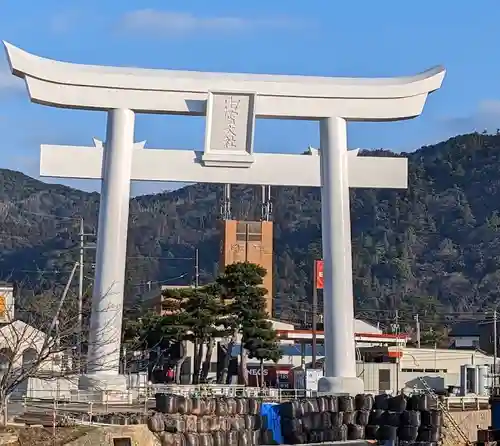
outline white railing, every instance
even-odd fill
[[[216,396],[261,398],[266,400],[278,402],[288,400],[317,395],[314,391],[299,389],[283,389],[269,388],[247,387],[240,385],[172,385],[158,384],[124,391],[86,391],[73,389],[69,391],[59,392],[55,390],[38,390],[28,391],[24,395],[16,394],[11,395],[11,401],[15,402],[38,401],[44,403],[55,400],[61,403],[73,403],[117,406],[145,404],[154,400],[155,393],[165,393],[185,396],[204,397]]]
[[[194,396],[205,397],[216,396],[261,398],[277,402],[285,400],[314,396],[317,392],[311,390],[297,389],[289,389],[250,387],[246,387],[242,385],[212,385],[208,384],[194,385],[168,385],[160,384],[158,385],[153,385],[147,388],[147,395],[153,398],[155,393],[165,393],[176,394],[186,396]]]
[[[489,396],[483,396],[471,395],[469,396],[455,396],[445,397],[442,402],[448,410],[453,409],[460,409],[464,411],[473,409],[475,410],[479,410],[483,408],[489,404]]]
[[[14,402],[34,402],[39,401],[44,404],[54,400],[68,404],[74,403],[113,406],[147,405],[152,403],[156,393],[167,393],[185,396],[204,397],[218,396],[235,397],[254,397],[277,402],[319,395],[315,391],[300,389],[286,389],[247,387],[240,385],[213,385],[209,384],[191,385],[154,384],[149,386],[135,388],[124,391],[87,391],[72,389],[68,391],[60,392],[53,390],[38,390],[28,391],[24,396],[12,394],[10,400]],[[471,395],[469,396],[455,396],[445,397],[441,400],[446,407],[467,409],[473,407],[484,407],[488,402],[488,396],[481,396]]]
[[[24,394],[16,393],[11,395],[10,401],[24,401],[28,400],[37,401],[51,401],[56,400],[62,402],[69,402],[84,403],[91,402],[95,403],[124,404],[132,404],[137,401],[145,399],[146,395],[141,396],[136,390],[122,391],[93,391],[73,390],[65,392],[58,392],[54,390],[48,390],[42,389],[38,390],[29,391]]]

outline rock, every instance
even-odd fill
[[[17,445],[19,440],[19,439],[18,435],[11,433],[0,433],[0,445]]]

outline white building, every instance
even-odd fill
[[[451,347],[458,349],[475,349],[479,348],[480,344],[480,335],[481,333],[478,321],[462,321],[464,322],[459,322],[453,325],[451,330],[448,336],[451,342]]]
[[[420,379],[424,379],[430,387],[436,390],[446,390],[451,386],[460,387],[460,370],[462,365],[493,365],[493,357],[480,351],[445,349],[394,347],[387,348],[377,348],[361,349],[361,355],[364,361],[358,363],[358,375],[362,375],[366,391],[377,393],[381,391],[394,391],[406,388],[412,389],[416,388],[420,389],[424,387]]]
[[[13,394],[17,396],[25,396],[48,397],[54,395],[56,391],[61,395],[68,394],[75,385],[67,378],[60,375],[68,375],[71,371],[72,364],[70,355],[63,352],[50,352],[53,350],[52,341],[48,340],[45,333],[19,320],[15,320],[11,323],[3,325],[0,329],[0,377],[8,373],[7,378],[12,383],[17,384]]]

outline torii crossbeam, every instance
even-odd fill
[[[239,168],[220,166],[207,166],[202,162],[203,152],[192,150],[158,149],[145,149],[144,142],[134,144],[130,181],[140,181],[235,184],[286,186],[320,187],[320,159],[317,151],[301,155],[291,154],[253,154],[254,162],[250,168]],[[76,178],[83,179],[103,179],[103,142],[94,138],[94,146],[85,147],[57,145],[41,145],[40,175],[44,177]],[[348,155],[348,169],[349,187],[358,188],[407,188],[407,158],[357,156],[360,150],[349,150]]]
[[[5,43],[12,73],[25,79],[31,101],[49,106],[108,111],[106,142],[92,147],[42,146],[41,174],[47,176],[87,178],[102,178],[95,281],[93,292],[88,374],[85,383],[100,387],[123,388],[125,382],[118,374],[121,326],[130,188],[130,180],[322,186],[322,231],[324,270],[324,309],[326,376],[319,382],[319,390],[332,393],[362,393],[363,381],[356,377],[353,320],[352,269],[348,187],[380,187],[403,188],[407,187],[407,167],[405,159],[362,157],[347,151],[346,121],[386,121],[412,118],[420,114],[429,93],[440,88],[446,71],[439,67],[412,77],[370,79],[213,73],[92,66],[67,63],[40,58]],[[140,112],[206,116],[205,146],[203,151],[159,150],[145,149],[143,143],[134,144],[134,116]],[[308,119],[320,122],[320,156],[253,153],[253,137],[256,118]]]

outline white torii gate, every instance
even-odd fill
[[[363,391],[363,381],[356,377],[353,320],[352,268],[349,197],[348,187],[407,188],[407,160],[402,158],[357,157],[357,152],[347,152],[346,121],[392,121],[419,116],[429,93],[440,88],[446,71],[438,67],[413,77],[383,78],[376,79],[210,73],[81,65],[40,58],[4,42],[12,73],[25,79],[32,102],[58,107],[108,111],[106,143],[94,140],[94,147],[56,146],[41,145],[41,176],[76,178],[102,178],[95,281],[93,292],[88,374],[81,380],[85,387],[124,388],[124,379],[118,373],[130,190],[130,180],[275,185],[320,186],[322,191],[322,234],[324,269],[324,309],[326,376],[320,382],[320,391],[335,393],[359,393]],[[203,151],[144,149],[144,143],[134,143],[134,113],[155,113],[206,116],[205,146]],[[320,124],[320,156],[256,153],[252,152],[255,117],[317,120]]]

